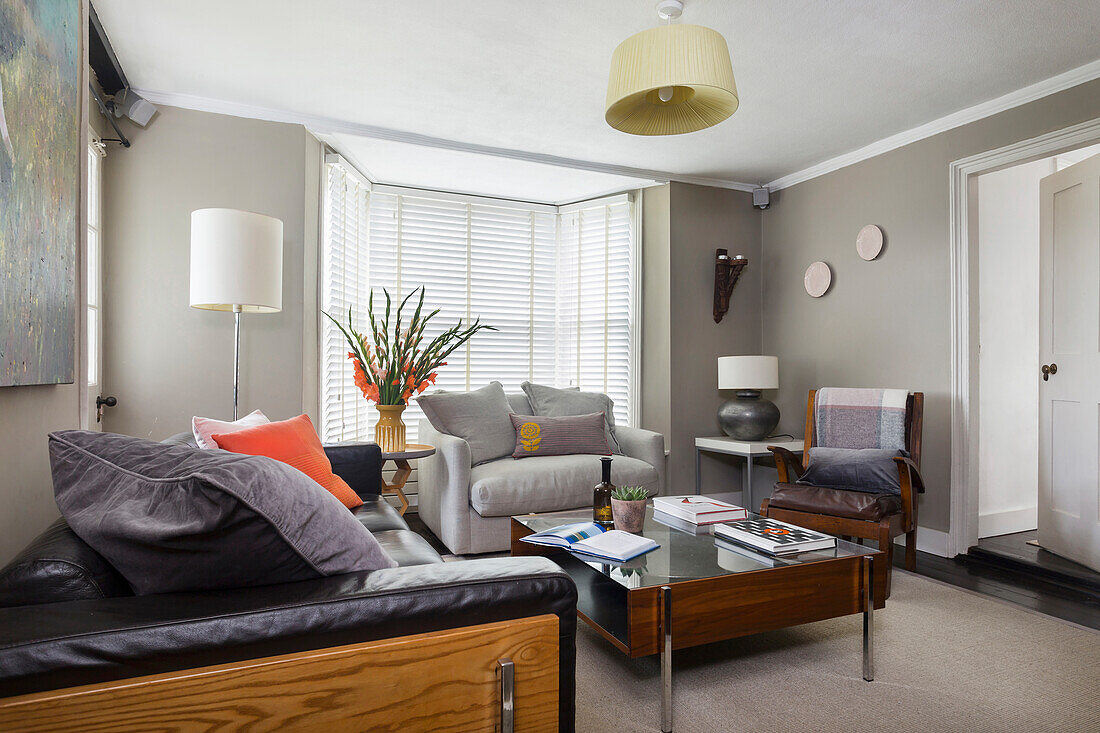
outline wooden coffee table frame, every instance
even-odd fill
[[[520,538],[534,532],[512,517],[511,555],[544,555],[556,561],[578,585],[578,616],[620,651],[633,658],[655,654],[661,655],[662,684],[661,731],[672,731],[672,651],[738,637],[863,612],[863,679],[873,681],[873,609],[884,607],[886,598],[886,553],[880,552],[818,561],[646,587],[628,589],[565,551],[519,542]]]

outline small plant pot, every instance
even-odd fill
[[[646,512],[647,500],[624,501],[613,498],[611,500],[613,519],[615,529],[636,533],[643,529]]]

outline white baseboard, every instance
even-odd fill
[[[952,557],[949,553],[949,533],[918,526],[917,533],[917,550],[942,557]],[[894,544],[904,546],[905,538],[904,534],[894,538]]]
[[[979,515],[978,526],[978,538],[991,537],[1012,533],[1032,530],[1037,527],[1037,507],[1026,507],[1021,509],[1006,510]]]

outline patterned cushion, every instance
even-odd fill
[[[905,414],[908,391],[901,389],[822,388],[816,391],[814,414],[814,445],[819,447],[856,449],[873,448],[892,450],[905,450]]]
[[[610,455],[611,451],[606,438],[604,416],[602,412],[585,415],[560,417],[527,416],[511,414],[510,418],[515,430],[515,447],[511,457],[518,459],[530,457],[583,454]]]
[[[559,388],[536,384],[529,382],[522,382],[521,387],[528,398],[534,414],[539,416],[554,417],[585,415],[597,412],[603,412],[605,416],[607,441],[613,453],[622,454],[615,435],[614,403],[606,394],[595,392],[586,392],[573,388]]]

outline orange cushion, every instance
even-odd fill
[[[348,508],[356,508],[364,503],[347,483],[333,473],[332,468],[309,417],[304,414],[288,420],[269,423],[229,433],[218,433],[211,436],[219,448],[232,452],[267,457],[283,462],[304,473],[330,492]]]

